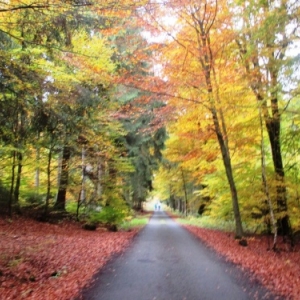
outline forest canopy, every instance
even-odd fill
[[[0,198],[1,212],[10,215],[25,208],[39,208],[45,218],[54,210],[75,212],[78,218],[82,213],[116,224],[130,213],[131,209],[141,209],[143,203],[151,196],[159,197],[173,208],[185,213],[232,223],[237,237],[241,237],[248,229],[288,235],[299,229],[299,139],[300,135],[299,76],[299,24],[300,4],[297,0],[263,1],[183,0],[163,1],[25,1],[1,1],[0,6],[0,171]]]

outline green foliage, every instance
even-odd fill
[[[48,196],[44,193],[40,193],[34,192],[30,190],[25,192],[23,188],[22,195],[22,199],[21,204],[26,206],[27,205],[32,206],[30,205],[37,206],[41,206],[45,205],[46,201],[46,196]],[[53,204],[53,200],[54,198],[52,194],[50,194],[50,196],[52,204]]]
[[[45,195],[39,194],[32,192],[30,193],[29,193],[24,197],[25,201],[26,204],[33,205],[41,205],[45,203]]]
[[[190,225],[192,225],[204,228],[219,230],[227,232],[233,232],[235,227],[235,223],[232,217],[232,220],[225,220],[221,218],[216,218],[209,216],[196,216],[198,217],[193,216],[183,217],[181,214],[178,219],[177,219],[180,223]],[[254,223],[249,222],[251,223],[244,222],[243,227],[246,233],[260,233],[266,230],[266,226],[260,222]]]
[[[128,209],[125,208],[127,207],[114,207],[109,206],[102,208],[101,212],[94,212],[90,215],[88,219],[90,223],[102,223],[112,225],[119,225],[129,213]]]
[[[76,215],[77,211],[77,209],[78,203],[74,201],[68,201],[66,204],[66,211],[73,215]],[[79,215],[83,215],[85,211],[85,207],[84,206],[80,206]]]
[[[125,219],[125,220],[122,224],[121,222],[120,228],[124,230],[129,230],[133,228],[139,227],[143,227],[144,226],[149,222],[149,217],[150,219],[151,214],[147,214],[145,215],[138,215],[134,217],[130,217]]]

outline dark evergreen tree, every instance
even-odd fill
[[[154,170],[157,170],[162,159],[162,155],[161,151],[164,147],[164,142],[166,139],[166,131],[164,127],[157,129],[153,132],[149,131],[148,129],[151,122],[154,118],[153,112],[150,108],[150,111],[140,115],[135,119],[128,118],[122,120],[124,127],[129,133],[125,136],[125,144],[128,152],[127,156],[131,159],[134,166],[134,172],[130,174],[130,180],[132,192],[132,199],[131,197],[132,204],[135,209],[142,209],[142,202],[145,201],[149,191],[152,191],[153,187],[152,182]]]

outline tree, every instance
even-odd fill
[[[169,78],[169,83],[175,87],[176,93],[180,93],[181,98],[187,98],[192,102],[204,105],[211,116],[212,128],[216,136],[221,154],[230,190],[236,228],[236,236],[240,239],[243,235],[243,231],[237,191],[233,171],[228,138],[227,125],[224,116],[224,112],[219,80],[221,71],[218,67],[218,63],[223,59],[221,50],[227,41],[221,35],[220,29],[218,24],[226,24],[226,9],[222,2],[205,1],[201,2],[191,1],[186,1],[183,3],[174,3],[169,2],[165,5],[176,15],[178,27],[178,32],[168,32],[173,41],[169,43],[169,47],[164,50],[165,57],[170,57],[170,53],[173,53],[172,60],[168,58],[168,64],[173,65],[172,78]],[[218,38],[225,43],[217,46],[216,42]],[[219,6],[224,10],[221,15]],[[227,37],[231,42],[231,36]],[[179,63],[174,64],[177,59]]]
[[[28,138],[27,144],[35,144],[36,136],[42,132],[43,146],[49,150],[48,163],[48,184],[46,200],[48,204],[50,178],[51,158],[54,145],[62,147],[64,154],[63,172],[61,177],[63,181],[59,189],[58,206],[64,209],[66,189],[68,182],[68,161],[70,157],[71,145],[82,130],[86,116],[83,108],[87,103],[76,104],[84,89],[81,85],[86,87],[94,97],[101,101],[103,86],[111,84],[111,78],[106,74],[114,72],[114,66],[110,60],[112,53],[104,38],[99,38],[99,34],[90,35],[92,17],[83,19],[84,14],[74,14],[79,21],[91,21],[79,25],[87,30],[75,34],[79,27],[76,22],[68,17],[74,4],[55,7],[55,2],[41,5],[32,4],[17,6],[18,3],[11,1],[1,13],[8,22],[0,23],[1,34],[4,38],[3,48],[10,53],[3,52],[3,59],[1,63],[1,88],[3,92],[3,99],[9,100],[13,97],[16,104],[11,108],[12,101],[2,101],[3,115],[11,111],[15,112],[12,116],[14,123],[9,124],[9,128],[2,127],[4,140],[9,137],[10,144],[14,150],[12,169],[11,192],[11,202],[17,200],[21,183],[21,175],[23,155],[28,148],[25,144],[25,138]],[[71,136],[66,142],[64,137],[71,132]],[[55,125],[56,121],[60,123],[60,126]],[[41,21],[36,26],[37,19]],[[19,170],[14,172],[17,165]],[[68,52],[61,52],[62,48]],[[88,50],[83,48],[88,46]]]
[[[241,5],[234,3],[234,7],[232,11],[236,16],[236,30],[238,31],[236,40],[245,69],[245,73],[248,79],[249,85],[253,92],[261,108],[270,143],[276,183],[277,219],[278,227],[282,235],[286,235],[291,233],[290,223],[288,214],[287,195],[284,167],[281,149],[281,120],[282,110],[279,103],[285,93],[284,86],[289,81],[287,76],[291,75],[288,61],[290,60],[289,53],[290,46],[296,36],[297,26],[296,18],[299,11],[299,4],[294,1],[256,1],[249,3],[245,3]]]
[[[11,44],[8,37],[7,42],[3,44],[4,48],[1,52],[3,54],[0,69],[1,87],[1,113],[4,118],[1,125],[1,141],[6,147],[10,147],[12,156],[11,180],[10,185],[10,199],[8,203],[8,210],[11,215],[13,204],[18,206],[18,201],[21,182],[21,178],[23,162],[23,156],[26,150],[26,144],[30,138],[32,133],[30,129],[31,116],[30,112],[34,99],[34,95],[40,95],[39,89],[42,79],[38,71],[30,67],[31,60],[27,51],[21,49],[13,51],[15,45],[11,40]],[[10,50],[14,53],[5,53]]]
[[[141,81],[146,82],[148,78],[153,76],[152,71],[152,52],[148,47],[148,43],[142,34],[137,18],[133,15],[131,18],[122,21],[127,31],[121,32],[113,38],[117,49],[115,57],[120,58],[118,62],[118,70],[120,74],[120,83],[117,88],[117,93],[121,107],[117,116],[127,133],[119,142],[126,147],[126,156],[132,163],[134,167],[134,172],[129,173],[125,185],[129,187],[124,193],[124,197],[134,208],[138,210],[142,209],[142,204],[146,199],[148,194],[153,188],[152,180],[154,171],[157,170],[162,158],[162,151],[166,137],[165,125],[160,123],[156,124],[156,112],[166,105],[158,97],[143,89],[143,87],[135,86],[134,82],[137,82],[141,77]]]

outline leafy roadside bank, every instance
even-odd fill
[[[30,219],[20,218],[12,220],[0,219],[0,299],[41,299],[56,300],[73,299],[83,287],[90,283],[94,274],[101,269],[112,256],[125,250],[134,237],[147,221],[146,215],[128,221],[118,232],[108,232],[103,228],[99,228],[95,231],[87,231],[82,229],[80,223],[67,221],[57,224],[42,223]]]
[[[270,237],[264,236],[253,236],[247,238],[248,246],[244,247],[240,246],[237,240],[234,239],[234,234],[217,230],[201,228],[194,225],[180,224],[185,228],[204,242],[209,247],[213,249],[227,260],[237,265],[243,270],[250,274],[251,279],[260,281],[266,288],[284,298],[294,300],[299,299],[300,291],[300,247],[298,244],[292,251],[287,244],[282,242],[278,247],[279,251],[275,252],[270,250]]]

